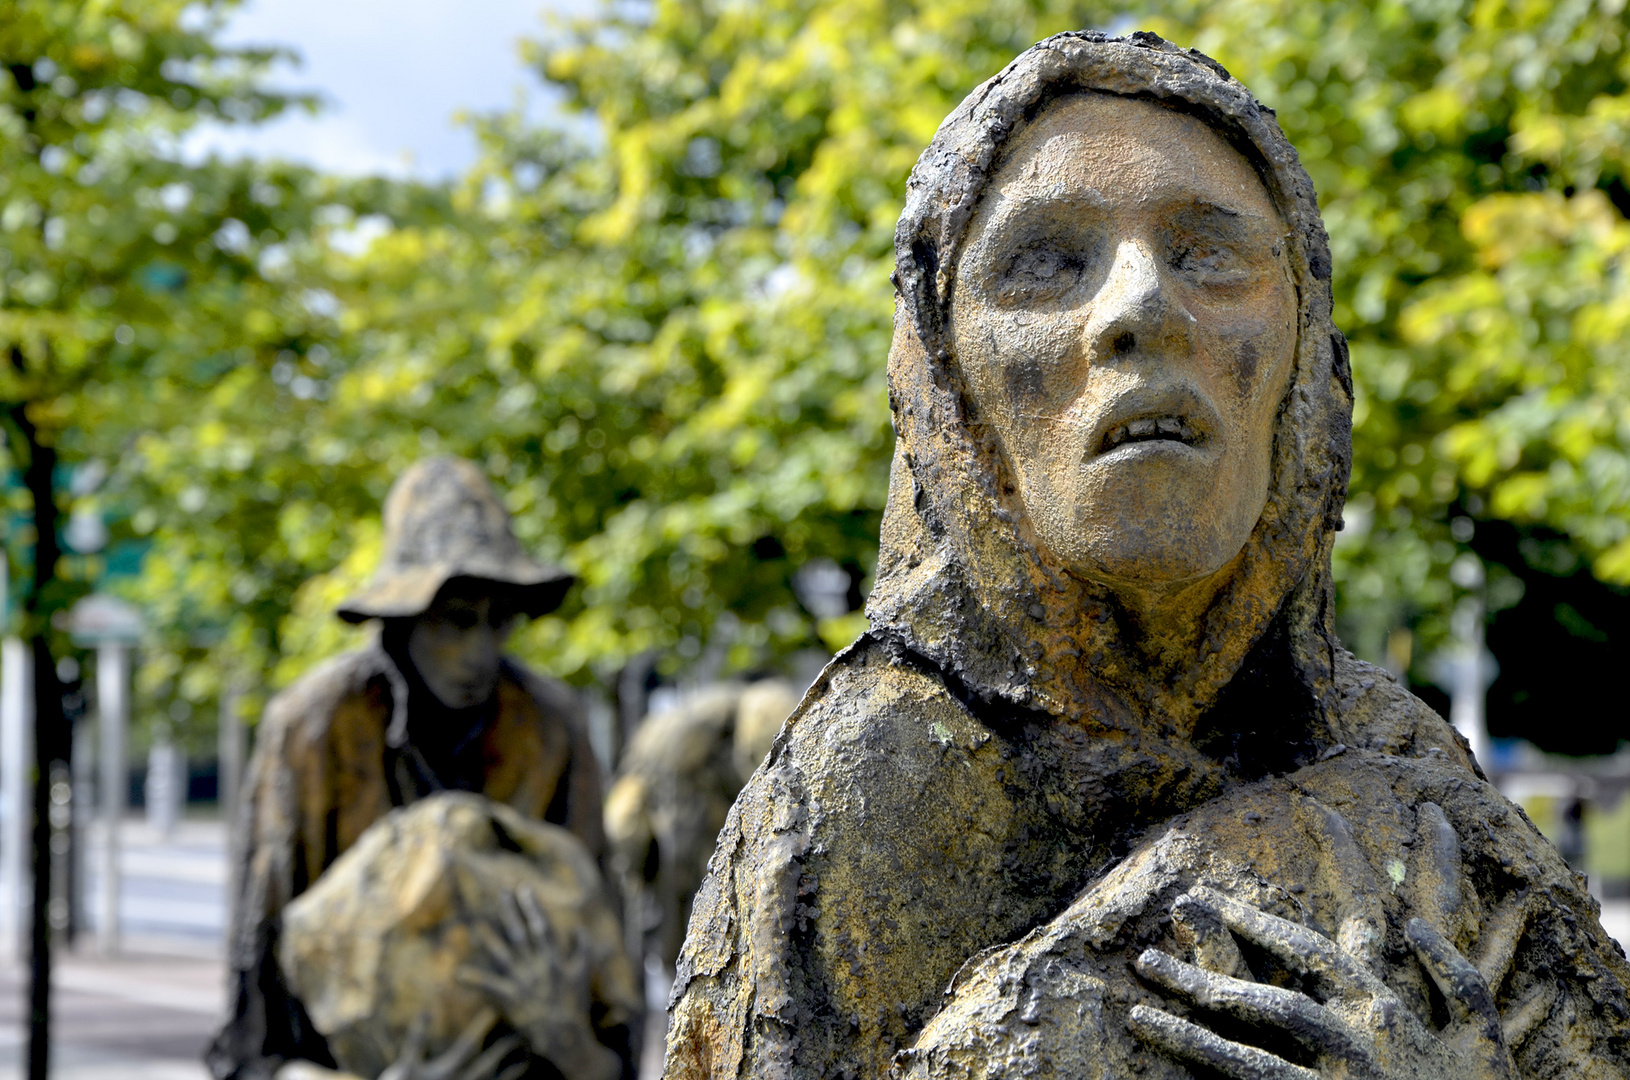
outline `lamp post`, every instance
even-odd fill
[[[33,758],[33,685],[32,658],[25,640],[9,635],[0,640],[0,917],[5,921],[0,936],[0,945],[9,961],[21,964],[27,962],[32,889],[29,859],[31,804],[30,790]]]
[[[69,615],[69,628],[76,644],[97,649],[96,681],[99,731],[100,811],[102,844],[98,853],[98,893],[95,904],[98,952],[108,956],[119,949],[119,831],[127,800],[127,736],[129,720],[130,655],[143,630],[139,612],[128,603],[104,594],[93,594],[76,604]]]

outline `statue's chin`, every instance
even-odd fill
[[[1079,577],[1107,585],[1150,589],[1179,588],[1211,577],[1226,569],[1245,546],[1251,526],[1230,521],[1221,524],[1198,508],[1177,508],[1154,519],[1112,513],[1081,514],[1076,528],[1057,536],[1041,536],[1065,570]]]
[[[1041,484],[1023,484],[1026,508],[1036,532],[1060,567],[1076,576],[1112,586],[1147,588],[1181,587],[1213,576],[1231,564],[1247,542],[1265,501],[1265,484],[1255,498],[1236,496],[1241,489],[1251,487],[1223,463],[1186,449],[1181,453],[1146,454],[1121,462],[1097,462],[1048,484],[1044,474],[1032,474]]]
[[[1221,552],[1199,551],[1185,545],[1162,545],[1155,547],[1110,544],[1092,546],[1065,560],[1067,569],[1076,576],[1113,587],[1126,585],[1144,588],[1180,587],[1210,577],[1225,568],[1232,557]]]

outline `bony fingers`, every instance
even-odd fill
[[[422,1012],[410,1024],[395,1061],[380,1074],[379,1080],[415,1080],[421,1075],[423,1046],[428,1026],[428,1015]]]
[[[519,991],[516,983],[512,980],[483,969],[466,965],[455,970],[454,975],[456,981],[464,985],[487,992],[502,1000],[515,995]]]
[[[1475,967],[1432,925],[1420,918],[1411,918],[1405,929],[1405,936],[1426,970],[1443,994],[1445,1001],[1458,1021],[1474,1022],[1496,1035],[1501,1031],[1499,1014],[1488,985]]]
[[[421,1012],[410,1024],[399,1053],[399,1061],[408,1062],[416,1065],[421,1061],[429,1024],[429,1013]]]
[[[562,960],[563,969],[572,972],[580,972],[587,969],[593,949],[593,944],[586,928],[579,925],[570,938],[571,944]]]
[[[494,963],[505,970],[511,970],[517,965],[514,952],[501,935],[487,922],[478,921],[474,925],[474,933],[483,948]]]
[[[521,1045],[522,1041],[518,1036],[510,1035],[496,1041],[459,1072],[459,1080],[487,1080],[502,1061]]]
[[[517,904],[526,923],[534,947],[541,946],[548,942],[550,929],[548,917],[534,889],[528,885],[522,885],[516,889]]]
[[[525,920],[521,912],[518,901],[514,892],[501,892],[498,906],[499,920],[510,945],[517,951],[527,950],[528,936]]]
[[[1323,858],[1325,884],[1329,888],[1337,927],[1336,942],[1345,953],[1371,971],[1375,967],[1386,921],[1379,899],[1381,890],[1373,870],[1356,843],[1350,822],[1336,809],[1310,796],[1305,796],[1299,801],[1305,821],[1316,836]]]
[[[497,1011],[490,1007],[485,1007],[475,1014],[462,1029],[452,1045],[438,1060],[455,1061],[460,1064],[468,1060],[479,1048],[499,1018]]]
[[[1246,977],[1249,972],[1232,934],[1226,927],[1216,909],[1191,894],[1184,894],[1175,901],[1172,914],[1181,936],[1192,942],[1196,963],[1201,967],[1227,976]]]
[[[1141,976],[1205,1009],[1226,1014],[1255,1025],[1268,1026],[1284,1032],[1308,1048],[1351,1061],[1359,1057],[1352,1034],[1336,1014],[1303,993],[1208,972],[1154,949],[1147,949],[1134,964]]]
[[[1228,929],[1240,937],[1266,950],[1297,973],[1321,978],[1341,993],[1387,994],[1383,984],[1359,961],[1341,950],[1333,941],[1316,931],[1273,915],[1203,887],[1194,889],[1191,894],[1216,909]]]
[[[1529,924],[1535,910],[1534,895],[1525,890],[1484,921],[1479,937],[1479,953],[1474,962],[1492,992],[1498,993],[1512,969],[1517,951],[1526,936]]]
[[[1461,884],[1464,868],[1458,834],[1439,805],[1426,801],[1417,810],[1417,820],[1414,867],[1409,879],[1410,890],[1415,898],[1415,908],[1443,925],[1448,925],[1461,909],[1462,901]]]
[[[1318,1073],[1293,1064],[1265,1051],[1223,1039],[1205,1028],[1145,1005],[1134,1005],[1130,1012],[1129,1022],[1134,1034],[1171,1056],[1183,1061],[1207,1066],[1226,1076],[1242,1080],[1324,1080]]]

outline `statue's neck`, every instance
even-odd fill
[[[1162,685],[1176,685],[1205,658],[1209,634],[1214,632],[1215,609],[1238,569],[1243,557],[1239,555],[1210,576],[1183,582],[1140,582],[1117,579],[1100,580],[1097,584],[1108,589],[1115,602],[1120,639],[1133,654],[1142,680]],[[1177,724],[1186,732],[1189,725]]]

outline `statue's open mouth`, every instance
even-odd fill
[[[1155,417],[1143,417],[1115,427],[1104,436],[1099,452],[1106,453],[1128,443],[1164,441],[1176,442],[1189,446],[1196,446],[1202,439],[1201,433],[1182,416],[1167,415]]]
[[[1187,379],[1165,379],[1141,383],[1125,389],[1099,409],[1087,441],[1087,461],[1133,445],[1156,444],[1200,450],[1207,448],[1221,427],[1221,418],[1204,393]]]

